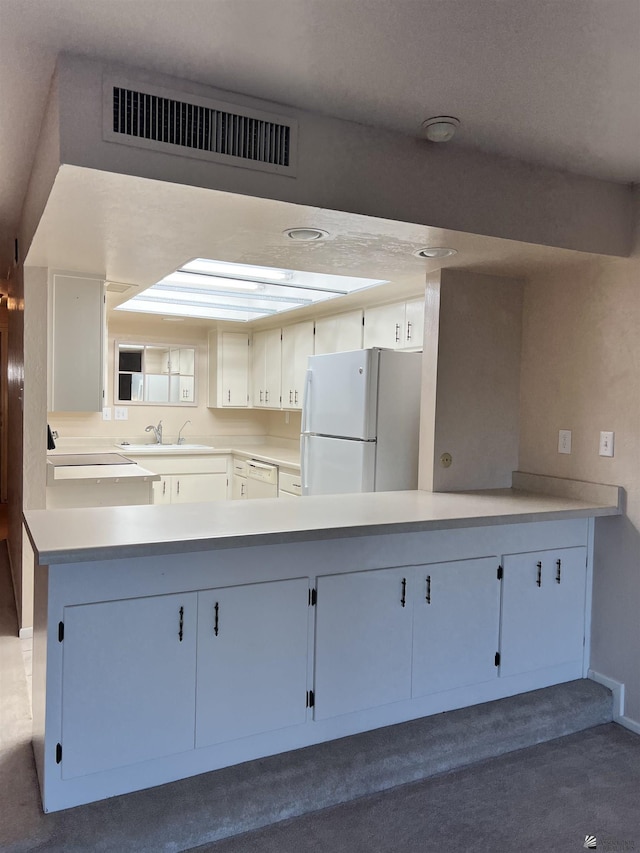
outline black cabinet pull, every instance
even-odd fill
[[[426,600],[427,604],[431,604],[431,576],[427,576],[426,581]]]
[[[184,607],[181,606],[179,610],[179,641],[182,642],[183,640],[184,612]]]
[[[401,606],[405,608],[406,602],[406,578],[402,578],[402,589]]]
[[[217,601],[214,606],[214,612],[215,616],[214,621],[214,635],[218,637],[219,631],[219,604]]]
[[[541,561],[540,563],[539,561],[537,564],[537,578],[536,583],[538,587],[541,587],[542,565]]]
[[[556,581],[559,585],[561,582],[561,561],[559,558],[556,562],[557,572],[556,577]]]

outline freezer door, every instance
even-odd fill
[[[302,495],[317,495],[366,492],[374,490],[375,483],[374,479],[376,443],[323,437],[303,434],[301,447],[302,479]]]
[[[309,369],[305,391],[305,406],[303,431],[315,434],[369,440],[376,439],[376,418],[379,350],[369,349],[313,356],[309,358]]]

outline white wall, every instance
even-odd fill
[[[592,637],[592,668],[626,685],[626,716],[640,724],[640,669],[638,661],[640,646],[640,399],[640,240],[633,259],[590,264],[581,269],[536,277],[525,286],[520,427],[520,470],[565,477],[622,485],[626,491],[626,515],[596,521]],[[615,431],[615,457],[607,458],[598,456],[599,431]],[[572,455],[557,454],[558,429],[572,429]]]

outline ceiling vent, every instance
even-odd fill
[[[138,286],[130,283],[108,281],[106,284],[106,290],[109,292],[119,293],[123,293],[131,289],[139,287]]]
[[[105,75],[103,87],[103,136],[105,140],[142,148],[221,163],[294,176],[297,142],[297,122],[291,118],[146,85],[132,85]]]

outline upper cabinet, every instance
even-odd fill
[[[209,407],[249,407],[250,350],[250,337],[248,333],[240,332],[211,332],[209,336]]]
[[[365,348],[374,347],[380,347],[394,349],[420,349],[423,344],[424,316],[424,300],[420,299],[406,302],[367,308],[364,315],[365,322],[364,327],[363,344]]]
[[[282,409],[301,409],[302,405],[308,357],[314,354],[314,325],[313,320],[285,327],[282,330]]]
[[[281,343],[281,328],[255,332],[253,338],[252,369],[252,403],[254,407],[265,408],[281,408],[281,368],[282,362]]]
[[[101,411],[104,404],[105,322],[104,280],[98,277],[66,275],[54,273],[50,281],[51,306],[49,335],[50,371],[48,410],[55,412],[92,412]]]
[[[317,320],[315,324],[315,354],[321,354],[361,349],[363,345],[363,310],[356,310],[350,312],[322,318]]]

